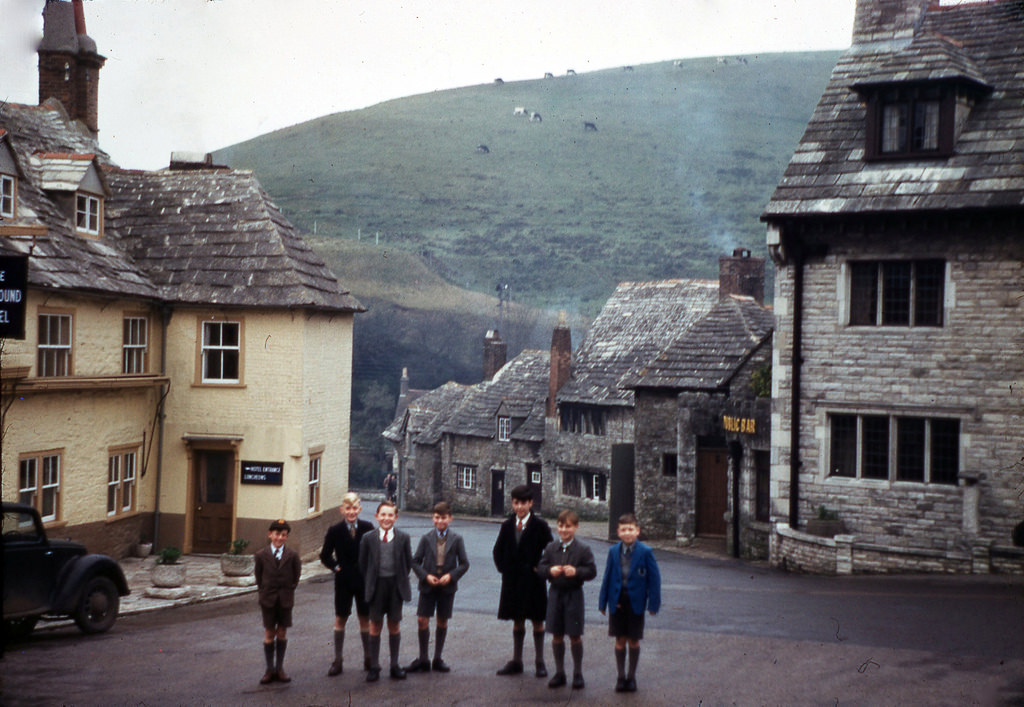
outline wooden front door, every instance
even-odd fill
[[[727,449],[709,449],[698,449],[697,460],[696,508],[696,535],[701,536],[712,536],[723,537],[726,533],[726,523],[723,515],[727,512],[728,489],[728,465],[729,457]]]
[[[234,501],[234,453],[227,451],[208,451],[200,450],[195,453],[194,473],[195,503],[193,516],[192,551],[203,553],[222,553],[227,551],[232,540]]]
[[[505,470],[491,469],[491,516],[500,516],[504,515],[504,490]]]

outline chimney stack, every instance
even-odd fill
[[[897,40],[908,40],[912,38],[922,19],[925,11],[930,5],[935,4],[938,0],[857,0],[853,33],[853,43],[885,42]]]
[[[546,417],[554,417],[557,408],[556,401],[557,393],[568,380],[571,375],[572,352],[571,347],[571,331],[565,321],[564,311],[560,316],[558,324],[553,330],[551,343],[549,387],[546,410]]]
[[[507,357],[507,344],[501,340],[500,333],[496,330],[488,330],[485,336],[483,344],[483,381],[492,380],[495,374],[505,365]]]
[[[99,71],[106,59],[97,53],[95,43],[86,33],[84,12],[82,0],[74,0],[70,3],[59,0],[47,0],[43,12],[44,24],[43,37],[38,49],[39,61],[39,104],[50,98],[59,100],[71,119],[81,121],[95,137],[98,132],[98,87]]]
[[[742,295],[751,297],[760,304],[764,304],[765,270],[765,258],[751,257],[751,250],[742,248],[734,250],[732,256],[720,256],[719,261],[720,276],[719,281],[719,301],[723,300],[730,295]]]

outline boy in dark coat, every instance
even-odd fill
[[[582,671],[584,615],[585,611],[584,602],[583,583],[596,577],[597,569],[593,554],[589,547],[574,537],[580,523],[576,513],[567,509],[560,513],[557,520],[557,530],[559,537],[547,546],[538,565],[538,574],[550,581],[546,621],[547,631],[553,635],[552,646],[556,672],[549,682],[549,687],[561,687],[567,683],[564,667],[565,647],[564,641],[565,635],[569,635],[574,669],[572,684],[573,690],[585,687]]]
[[[640,529],[634,514],[623,514],[618,520],[617,534],[621,542],[610,547],[599,597],[599,609],[603,615],[610,606],[609,635],[615,638],[615,655],[618,674],[615,692],[632,692],[637,690],[635,676],[644,625],[644,609],[648,610],[653,617],[660,608],[661,579],[658,565],[650,548],[638,540]],[[627,641],[629,646],[629,671],[625,672]]]
[[[263,643],[266,662],[266,671],[259,683],[267,684],[273,681],[290,682],[291,678],[284,671],[283,662],[287,644],[287,628],[292,625],[292,611],[294,604],[294,591],[301,577],[301,561],[297,552],[284,546],[290,531],[290,525],[282,518],[269,525],[268,536],[270,544],[256,553],[254,572],[265,633]]]
[[[450,529],[452,514],[449,504],[442,501],[434,506],[432,517],[434,528],[421,537],[417,550],[414,555],[412,569],[419,579],[419,601],[417,611],[419,657],[406,668],[408,672],[428,671],[449,672],[450,668],[441,657],[447,632],[448,621],[451,617],[458,581],[469,569],[469,562],[462,537]],[[428,658],[429,632],[429,619],[437,612],[434,657],[432,663]]]
[[[411,545],[409,535],[393,527],[397,517],[397,509],[394,503],[385,500],[378,505],[376,515],[378,529],[363,536],[360,542],[359,566],[364,579],[364,595],[369,607],[369,648],[371,664],[366,679],[367,683],[378,681],[381,670],[379,659],[381,636],[385,614],[387,618],[390,655],[390,676],[394,679],[405,679],[406,671],[399,666],[400,624],[402,617],[402,604],[411,600],[411,586],[409,578],[412,562]]]
[[[552,539],[550,528],[544,520],[532,513],[533,497],[531,489],[526,485],[519,485],[511,490],[513,514],[502,523],[493,551],[494,564],[502,577],[498,614],[499,620],[513,620],[513,659],[496,672],[499,676],[523,673],[523,647],[525,635],[525,622],[528,618],[532,622],[535,647],[536,677],[543,677],[547,675],[543,654],[544,634],[544,622],[547,606],[544,579],[537,574],[537,567],[543,550]]]
[[[369,521],[359,519],[362,504],[357,493],[349,492],[343,496],[339,510],[344,520],[328,528],[320,555],[320,561],[334,573],[334,601],[335,607],[334,636],[334,659],[328,671],[329,677],[341,674],[343,670],[343,648],[346,624],[351,612],[353,600],[355,604],[364,656],[364,669],[369,669],[369,628],[368,607],[364,597],[364,581],[359,569],[359,544],[362,536],[374,529]]]

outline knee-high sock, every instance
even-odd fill
[[[389,632],[390,667],[398,667],[399,663],[399,655],[400,641],[401,637],[400,633],[391,634]]]
[[[281,670],[283,666],[284,658],[288,642],[286,639],[278,638],[276,642],[276,655],[275,670]]]
[[[273,640],[268,643],[263,643],[264,653],[265,654],[266,666],[268,670],[273,670],[274,668],[275,644]]]
[[[535,647],[536,664],[543,664],[544,660],[544,639],[545,635],[543,630],[541,631],[534,631],[533,635]]]
[[[419,657],[421,661],[428,661],[429,635],[429,628],[422,628],[418,630],[419,652]]]
[[[378,670],[380,669],[379,657],[381,640],[380,635],[368,635],[367,654],[370,664],[370,668]]]
[[[620,680],[625,678],[626,647],[620,648],[615,648],[614,651],[617,670],[617,676]]]
[[[370,636],[369,631],[362,631],[361,629],[360,634],[363,649],[364,659],[364,667],[369,668],[372,664],[370,657]]]
[[[564,642],[560,642],[552,641],[552,649],[554,660],[556,674],[564,674],[564,668],[565,646]]]
[[[525,629],[513,629],[512,636],[513,634],[513,646],[514,650],[513,655],[513,660],[521,663],[523,656],[523,647],[525,635]]]
[[[583,643],[582,640],[575,642],[571,642],[570,646],[574,669],[574,676],[578,675],[582,675]]]
[[[628,678],[634,680],[641,647],[638,644],[635,648],[631,646],[629,648],[629,667]]]
[[[345,633],[343,630],[334,630],[333,637],[334,635],[334,656],[335,660],[340,662],[343,658],[343,648]]]
[[[434,660],[440,660],[446,638],[447,631],[447,627],[437,627],[435,635],[435,643]]]

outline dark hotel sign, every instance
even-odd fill
[[[283,469],[283,463],[277,462],[244,461],[241,461],[241,483],[267,485],[282,485]]]
[[[0,256],[0,338],[25,339],[25,320],[28,258],[24,256]]]

